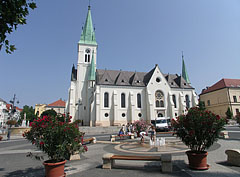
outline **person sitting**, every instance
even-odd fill
[[[121,140],[124,134],[123,128],[121,128],[118,134],[118,135],[120,138]]]

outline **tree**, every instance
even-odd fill
[[[51,109],[52,110],[47,110],[43,112],[42,111],[41,117],[46,116],[52,117],[56,117],[57,116],[57,112],[55,110]]]
[[[200,110],[205,110],[206,109],[204,101],[199,101],[199,105],[198,105]]]
[[[35,112],[35,111],[32,106],[30,107],[26,105],[23,107],[23,109],[21,113],[20,112],[21,119],[21,123],[24,118],[25,113],[26,115],[26,121],[32,122],[36,117],[37,119],[37,117],[34,112]]]
[[[233,114],[229,107],[228,106],[227,112],[225,113],[226,115],[227,120],[228,119],[232,119],[233,118]]]
[[[16,50],[15,46],[10,44],[8,39],[7,41],[7,34],[11,34],[13,31],[17,29],[18,25],[22,25],[26,24],[26,17],[29,13],[29,9],[33,9],[32,10],[36,8],[36,3],[31,0],[1,0],[0,3],[0,50],[1,52],[3,45],[5,48],[6,53],[10,54]]]

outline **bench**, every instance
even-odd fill
[[[171,154],[163,154],[160,156],[151,156],[133,155],[117,155],[110,153],[106,153],[108,154],[104,154],[102,158],[103,159],[103,163],[102,168],[105,169],[111,169],[115,164],[115,160],[133,160],[150,161],[161,161],[162,172],[172,172],[172,158]]]
[[[85,144],[88,143],[94,143],[95,145],[96,141],[96,138],[94,137],[90,138],[83,139],[83,143]]]
[[[229,149],[231,150],[226,150],[225,152],[227,155],[227,161],[228,163],[233,165],[240,166],[240,149]]]
[[[132,133],[133,134],[121,135],[122,136],[116,135],[111,135],[110,137],[110,141],[113,142],[115,141],[118,136],[119,138],[122,137],[130,137],[130,139],[134,139],[134,134]]]
[[[228,131],[221,131],[220,133],[220,137],[224,137],[222,138],[227,139],[229,138]]]

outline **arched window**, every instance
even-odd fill
[[[141,108],[141,94],[139,92],[137,95],[137,108]]]
[[[121,108],[125,108],[126,107],[125,100],[125,94],[123,92],[121,95]]]
[[[104,107],[109,107],[109,93],[105,92],[104,95]]]
[[[162,113],[158,113],[158,117],[163,117],[163,114]]]
[[[89,48],[85,50],[85,62],[90,62],[90,54],[91,50]]]
[[[187,109],[190,108],[190,103],[189,96],[187,95],[185,95],[186,107]]]
[[[158,90],[155,92],[155,103],[156,105],[154,106],[159,107],[164,107],[164,95],[162,91]]]
[[[160,102],[160,107],[164,107],[164,101],[162,99]]]
[[[174,108],[177,108],[176,101],[176,96],[174,95],[172,95],[173,102],[174,104]]]

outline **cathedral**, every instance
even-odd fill
[[[87,15],[78,46],[78,60],[76,68],[73,64],[71,76],[71,83],[68,92],[68,101],[66,107],[66,111],[70,113],[74,120],[82,120],[83,125],[88,126],[111,126],[120,125],[133,122],[136,120],[143,119],[148,122],[150,122],[158,117],[168,117],[173,118],[184,113],[189,108],[197,105],[197,96],[194,89],[190,84],[183,58],[182,59],[182,75],[174,74],[165,74],[161,72],[159,67],[157,64],[148,72],[135,72],[133,67],[133,72],[129,71],[115,70],[97,69],[96,63],[97,59],[97,52],[98,45],[96,41],[91,15],[91,9],[89,5]]]

